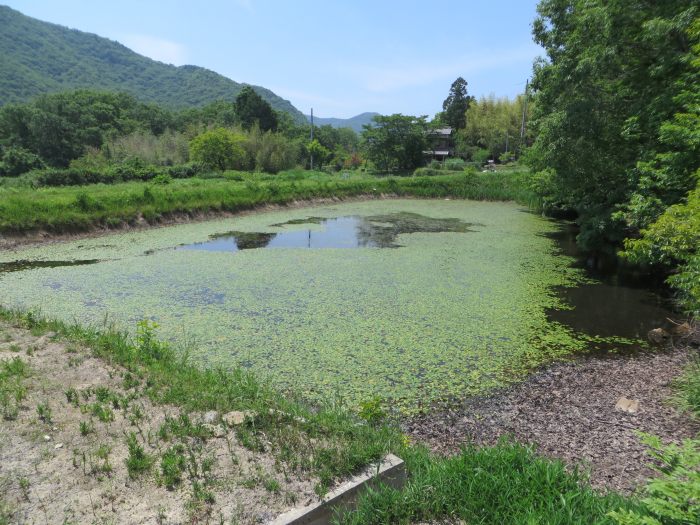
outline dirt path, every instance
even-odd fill
[[[492,444],[505,435],[510,435],[520,442],[536,444],[540,452],[550,457],[565,459],[570,464],[590,465],[592,482],[596,487],[615,489],[630,493],[652,473],[646,466],[649,460],[636,432],[641,431],[657,435],[667,442],[694,436],[700,431],[700,422],[691,420],[687,414],[681,414],[670,404],[671,382],[698,352],[688,346],[684,349],[643,353],[635,356],[611,358],[585,358],[573,363],[556,364],[532,376],[527,380],[491,397],[473,399],[456,408],[439,410],[404,423],[404,430],[418,440],[426,442],[434,451],[447,454],[456,452],[464,443]],[[615,408],[621,396],[638,401],[639,407],[634,414]]]
[[[154,405],[142,392],[143,380],[91,356],[89,352],[49,334],[40,336],[0,321],[0,523],[132,523],[264,523],[291,507],[313,501],[315,480],[298,478],[287,472],[266,452],[251,452],[237,439],[235,427],[224,424],[220,413],[190,414],[185,419],[177,407]],[[130,476],[126,462],[128,457],[139,459],[138,447],[145,453]],[[127,444],[133,432],[132,451]]]

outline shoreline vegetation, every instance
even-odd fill
[[[41,231],[51,234],[76,233],[102,229],[117,229],[140,223],[157,224],[172,218],[214,213],[234,213],[251,210],[268,205],[284,205],[299,201],[329,198],[338,199],[366,196],[384,196],[511,201],[536,209],[537,197],[526,185],[526,170],[490,173],[467,171],[431,176],[392,176],[380,177],[363,173],[331,174],[301,170],[290,170],[276,175],[228,171],[211,178],[174,179],[164,184],[156,182],[130,182],[107,185],[69,186],[34,189],[30,187],[0,187],[0,234],[17,237]]]
[[[149,506],[157,496],[181,506],[175,521],[159,509],[148,509],[153,521],[258,523],[273,517],[261,514],[240,519],[231,508],[219,508],[229,487],[255,490],[261,507],[270,493],[270,511],[293,505],[294,482],[302,495],[319,494],[391,451],[405,460],[409,479],[401,490],[380,486],[360,496],[356,512],[336,517],[340,523],[520,523],[666,525],[700,523],[700,437],[694,430],[700,417],[700,123],[700,12],[695,1],[645,2],[632,9],[623,2],[539,0],[531,32],[546,56],[536,61],[524,93],[513,100],[470,96],[465,78],[456,78],[436,117],[377,114],[359,135],[349,128],[310,127],[299,112],[269,92],[250,86],[229,85],[222,100],[211,88],[180,109],[168,109],[126,94],[84,89],[29,97],[15,92],[0,109],[0,250],[30,242],[193,220],[318,200],[401,197],[513,201],[535,212],[577,220],[576,246],[594,259],[607,257],[665,278],[687,319],[668,332],[659,327],[648,332],[657,349],[681,342],[689,357],[660,370],[643,359],[637,364],[658,383],[656,402],[667,401],[674,416],[693,418],[687,427],[658,415],[658,436],[642,435],[633,423],[610,438],[655,470],[656,476],[630,494],[621,494],[589,477],[574,444],[560,454],[516,441],[538,441],[521,413],[528,408],[552,424],[539,400],[552,401],[564,375],[552,367],[535,376],[524,398],[485,400],[483,416],[470,407],[430,413],[416,442],[400,430],[401,420],[385,408],[391,401],[377,397],[352,406],[333,397],[310,401],[297,392],[276,389],[248,370],[196,366],[189,349],[161,341],[156,324],[140,320],[133,336],[109,326],[90,327],[44,318],[39,311],[15,311],[0,303],[0,525],[45,517],[63,501],[45,499],[38,488],[51,476],[72,499],[70,471],[93,488],[104,482],[97,499],[103,507],[129,512],[123,491]],[[546,438],[564,444],[557,432],[587,439],[583,444],[615,461],[607,447],[608,431],[634,410],[645,416],[645,399],[631,400],[609,387],[586,395],[586,387],[603,380],[593,367],[575,369],[566,401],[552,410],[575,413]],[[93,57],[91,69],[114,72],[115,62],[83,53],[80,45],[114,50],[113,43],[31,20],[1,6],[0,13],[18,37],[27,66],[15,61],[19,47],[7,45],[11,89],[23,88],[28,74],[46,88],[57,63],[44,52],[48,29],[62,56]],[[225,480],[211,456],[231,436],[240,456],[268,463],[252,477]],[[441,429],[455,443],[444,457],[427,446]],[[91,493],[83,494],[83,519],[68,516],[64,522],[98,521]],[[476,438],[489,425],[513,432],[499,441]],[[27,274],[10,278],[0,270],[8,289],[29,290]],[[94,83],[90,87],[133,90],[133,82]],[[606,372],[610,385],[624,382],[614,363]],[[599,414],[619,398],[626,414]],[[605,429],[597,443],[588,436],[596,430],[586,419]],[[500,295],[490,294],[510,317],[514,314]],[[520,246],[509,260],[519,262],[530,246]],[[482,317],[503,335],[499,317]],[[681,441],[672,428],[682,428],[694,437]],[[60,376],[74,378],[62,392]],[[148,423],[137,407],[144,405],[150,412]],[[507,427],[510,408],[518,424]],[[470,298],[451,300],[460,309]],[[472,420],[492,419],[477,428]],[[102,375],[85,372],[94,364]],[[148,315],[138,311],[128,323]],[[146,100],[168,102],[160,95]]]

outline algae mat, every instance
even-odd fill
[[[189,347],[192,358],[209,365],[244,366],[264,376],[281,388],[289,388],[317,400],[339,396],[352,405],[378,397],[409,413],[441,399],[479,393],[522,376],[533,367],[581,347],[581,340],[564,327],[547,321],[547,308],[563,308],[553,290],[558,286],[575,284],[580,277],[546,234],[558,226],[525,211],[514,204],[465,201],[391,200],[362,202],[255,214],[229,219],[125,233],[0,253],[0,301],[3,306],[40,310],[45,316],[99,326],[107,319],[121,328],[133,331],[138,321],[147,317],[159,323],[159,336]],[[342,227],[345,237],[355,231],[359,241],[337,249],[332,243],[314,247],[312,240],[331,227]],[[297,239],[273,250],[273,239]],[[308,247],[297,241],[309,237]]]

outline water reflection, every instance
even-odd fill
[[[273,227],[283,227],[289,225],[314,224],[323,227],[313,229],[284,231],[277,233],[232,231],[227,233],[210,236],[209,241],[182,246],[180,249],[188,249],[212,251],[235,251],[247,249],[268,248],[304,248],[311,249],[334,248],[396,248],[401,246],[396,241],[398,235],[414,233],[447,232],[463,233],[471,231],[473,224],[464,222],[458,219],[436,219],[412,213],[397,213],[363,217],[357,216],[348,216],[333,218],[312,217],[271,225]]]
[[[559,231],[551,235],[562,253],[577,258],[575,266],[583,269],[588,277],[596,281],[571,288],[562,288],[557,291],[564,301],[574,309],[568,310],[549,310],[548,315],[550,320],[562,323],[577,331],[590,335],[605,337],[618,336],[633,339],[645,339],[649,330],[659,327],[671,328],[669,318],[677,317],[667,291],[657,276],[642,272],[637,268],[627,267],[621,264],[614,264],[612,259],[600,260],[580,252],[575,244],[576,228],[572,225],[564,225]]]

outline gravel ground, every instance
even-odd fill
[[[697,345],[684,343],[683,347],[620,357],[585,357],[573,362],[555,364],[533,375],[527,380],[489,397],[470,399],[455,407],[438,409],[403,423],[404,431],[417,440],[425,443],[438,453],[449,454],[457,452],[465,443],[494,444],[501,436],[508,435],[521,442],[534,444],[543,455],[564,460],[571,465],[580,464],[590,468],[593,486],[631,493],[653,473],[647,466],[649,460],[636,432],[641,431],[660,436],[664,442],[676,442],[700,433],[700,423],[679,412],[671,403],[671,382],[698,353]],[[615,407],[621,397],[639,401],[636,413],[628,413]]]

